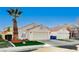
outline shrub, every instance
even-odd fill
[[[0,39],[2,39],[2,35],[0,33]]]

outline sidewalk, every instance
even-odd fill
[[[76,50],[64,49],[64,48],[52,47],[43,47],[45,48],[40,48],[37,50],[31,52],[76,52]]]

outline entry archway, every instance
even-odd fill
[[[11,34],[7,34],[6,36],[5,34],[5,40],[11,41],[12,39],[12,35]]]

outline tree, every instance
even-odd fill
[[[13,40],[17,40],[18,38],[18,29],[16,17],[17,19],[21,14],[22,12],[17,9],[11,9],[6,11],[10,14],[9,15],[13,17]]]
[[[7,31],[10,32],[10,27],[7,27]]]

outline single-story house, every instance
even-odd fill
[[[51,32],[50,35],[50,39],[69,39],[70,35],[69,33],[71,32],[68,30],[69,26],[68,25],[64,25],[62,26],[57,26],[51,29],[50,32]]]
[[[33,40],[49,40],[50,38],[50,33],[49,28],[43,25],[40,25],[33,23],[28,25],[27,25],[18,29],[18,33],[19,39],[24,40],[24,39]],[[3,38],[6,39],[7,36],[11,37],[9,38],[13,37],[13,31],[12,27],[9,28],[8,26],[2,33]]]
[[[49,40],[50,38],[49,28],[43,25],[37,25],[33,23],[34,24],[27,25],[29,26],[22,27],[19,31],[19,38],[23,39],[27,38],[25,39],[34,40]]]
[[[34,23],[31,24],[29,24],[20,28],[19,27],[18,33],[19,31],[19,39],[23,39],[21,40],[26,39],[28,39],[28,35],[29,35],[28,31],[25,30],[32,28],[36,26],[38,26],[38,24]]]

